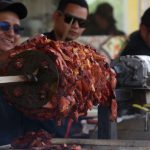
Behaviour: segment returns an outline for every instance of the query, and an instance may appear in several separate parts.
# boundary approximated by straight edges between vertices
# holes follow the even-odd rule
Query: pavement
[[[120,121],[117,125],[117,131],[118,139],[127,140],[150,140],[150,117],[149,117],[147,125],[147,130],[146,132],[145,119],[145,115],[141,114],[140,115],[136,115],[132,118],[127,119]]]
[[[143,114],[134,114],[136,115],[132,115],[120,117],[117,120],[117,128],[116,126],[117,132],[117,139],[120,140],[150,140],[150,116],[148,117],[147,130],[146,132],[145,119],[145,115]],[[90,132],[90,139],[97,139],[97,129],[95,124],[87,125],[86,123],[85,130],[89,132]]]

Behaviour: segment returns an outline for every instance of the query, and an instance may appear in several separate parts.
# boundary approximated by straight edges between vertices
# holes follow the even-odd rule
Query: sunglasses
[[[25,28],[20,27],[19,25],[15,25],[11,26],[8,22],[0,22],[0,29],[5,32],[6,32],[10,30],[10,28],[12,28],[15,34],[20,34],[20,32]]]
[[[80,28],[86,28],[88,25],[88,20],[79,18],[74,16],[70,14],[61,12],[61,13],[64,17],[65,24],[66,22],[67,24],[71,23],[71,20],[73,24],[74,23],[77,21],[79,25]]]

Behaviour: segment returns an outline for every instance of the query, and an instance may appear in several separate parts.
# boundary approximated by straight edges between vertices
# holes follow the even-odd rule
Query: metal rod
[[[31,75],[27,74],[28,75],[21,75],[7,76],[0,76],[0,85],[8,84],[9,83],[24,82],[29,82],[34,81],[32,82],[37,82],[38,80],[36,76],[32,74]]]

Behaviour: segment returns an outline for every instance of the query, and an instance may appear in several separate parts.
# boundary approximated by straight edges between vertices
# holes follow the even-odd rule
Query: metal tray
[[[150,142],[147,140],[108,140],[92,139],[63,139],[53,138],[52,141],[53,144],[65,144],[63,143],[70,144],[78,144],[82,146],[82,150],[150,150]],[[14,150],[16,149],[11,149],[11,146],[9,145],[2,145],[4,146],[0,146],[0,150]],[[38,146],[35,150],[39,150]]]

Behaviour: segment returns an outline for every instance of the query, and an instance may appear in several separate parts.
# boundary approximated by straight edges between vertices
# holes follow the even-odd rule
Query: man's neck
[[[73,41],[71,40],[66,37],[65,40],[63,40],[63,36],[59,36],[55,31],[54,29],[54,33],[56,40],[66,41]]]

